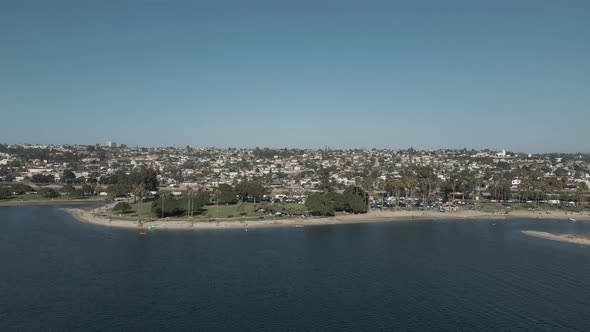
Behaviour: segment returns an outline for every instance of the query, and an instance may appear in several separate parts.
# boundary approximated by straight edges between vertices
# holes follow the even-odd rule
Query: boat
[[[300,228],[305,226],[302,224],[298,224],[294,226],[297,228]]]
[[[137,234],[143,236],[147,235],[147,232],[140,232]]]
[[[572,222],[576,222],[576,219],[572,218],[568,218],[569,222],[574,223]]]

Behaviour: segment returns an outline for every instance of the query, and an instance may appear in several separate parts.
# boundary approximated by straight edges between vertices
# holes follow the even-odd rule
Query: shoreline
[[[571,234],[556,234],[545,232],[537,231],[523,230],[520,232],[526,235],[539,238],[551,240],[560,242],[564,242],[582,245],[590,246],[590,237],[583,237],[579,235]]]
[[[77,199],[58,199],[36,200],[16,200],[13,199],[9,200],[0,200],[0,207],[5,206],[15,206],[38,205],[47,205],[70,204],[82,204],[86,203],[90,204],[91,203],[95,204],[98,202],[103,203],[107,201],[103,200],[99,200]]]
[[[137,221],[123,220],[95,215],[90,211],[79,208],[65,208],[61,209],[80,221],[102,226],[132,229],[145,229],[149,228],[162,229],[185,230],[226,229],[243,229],[277,227],[303,227],[325,225],[370,223],[377,222],[450,220],[473,220],[484,219],[488,220],[507,219],[547,219],[567,221],[570,216],[578,220],[590,220],[590,216],[579,214],[543,213],[528,211],[516,211],[506,215],[486,213],[475,211],[459,211],[442,213],[438,212],[404,211],[374,211],[364,214],[353,214],[331,217],[302,219],[302,218],[244,221],[199,221],[191,222],[184,220],[164,220],[160,219],[143,222],[143,226],[139,226]]]

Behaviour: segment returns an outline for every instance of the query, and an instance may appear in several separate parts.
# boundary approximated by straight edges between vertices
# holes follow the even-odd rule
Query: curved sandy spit
[[[571,234],[554,234],[546,232],[523,230],[522,233],[530,236],[557,241],[577,244],[590,246],[590,237],[583,237],[579,235]]]
[[[513,212],[508,215],[492,214],[474,211],[463,211],[442,213],[436,212],[406,211],[372,211],[366,214],[353,214],[324,218],[297,218],[276,220],[234,221],[205,221],[199,220],[192,223],[185,220],[164,220],[160,219],[149,222],[145,222],[140,227],[137,221],[121,220],[96,215],[87,209],[73,208],[62,209],[77,219],[89,223],[110,227],[137,229],[146,228],[150,226],[159,229],[184,229],[188,230],[209,229],[240,229],[274,227],[302,227],[321,225],[350,224],[363,223],[420,220],[435,220],[452,219],[456,220],[499,219],[516,219],[520,218],[539,219],[568,220],[568,216],[560,213],[542,213],[527,211],[519,211]],[[590,220],[590,216],[586,215],[573,216],[578,220]]]

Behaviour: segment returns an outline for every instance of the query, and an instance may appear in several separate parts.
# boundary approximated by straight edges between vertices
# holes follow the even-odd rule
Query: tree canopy
[[[31,176],[31,181],[34,183],[53,183],[55,182],[55,178],[53,175],[35,174]]]
[[[20,183],[19,183],[12,185],[10,188],[11,191],[17,194],[24,194],[27,192],[32,192],[33,190],[33,188],[31,186]]]
[[[113,209],[113,212],[127,213],[131,211],[132,211],[132,209],[131,205],[127,202],[118,202]]]
[[[215,193],[215,198],[219,204],[236,204],[238,200],[237,197],[237,192],[233,186],[226,184],[221,184],[216,188]]]
[[[368,195],[364,190],[358,187],[349,187],[341,194],[335,192],[321,193],[314,193],[309,195],[306,200],[305,204],[310,213],[315,215],[332,216],[338,211],[346,211],[354,213],[366,213],[368,209]]]
[[[56,189],[48,188],[41,188],[37,193],[46,197],[52,197],[50,198],[56,197],[60,196],[59,195],[58,191],[54,190]]]
[[[142,185],[146,191],[157,191],[159,186],[158,173],[157,171],[150,168],[140,168],[142,169],[137,169],[128,174],[122,171],[118,171],[113,174],[100,178],[100,184],[109,184],[109,193],[119,196],[125,195],[133,191],[138,185]]]
[[[152,206],[152,210],[155,215],[167,217],[170,216],[181,216],[186,214],[189,205],[187,200],[191,199],[192,200],[190,205],[192,212],[197,214],[202,213],[202,209],[209,201],[209,193],[201,190],[200,190],[196,194],[189,197],[188,195],[182,198],[164,198],[164,210],[162,210],[162,201],[161,199],[153,201]]]
[[[343,200],[345,205],[345,209],[351,212],[356,213],[366,213],[368,210],[369,197],[367,193],[363,189],[359,187],[348,187],[343,194]]]
[[[10,198],[11,194],[12,194],[8,187],[0,187],[0,199],[6,199]]]
[[[61,182],[67,183],[72,182],[70,181],[76,178],[76,177],[75,173],[73,171],[66,169],[63,173],[61,178]]]
[[[257,202],[261,200],[266,191],[264,186],[260,182],[256,180],[250,181],[243,181],[237,184],[235,188],[236,192],[241,198],[243,200],[247,198],[250,198]]]

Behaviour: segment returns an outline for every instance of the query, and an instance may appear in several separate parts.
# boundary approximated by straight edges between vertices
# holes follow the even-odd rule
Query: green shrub
[[[38,192],[40,195],[51,198],[58,197],[59,195],[59,194],[56,190],[49,188],[41,188]]]
[[[126,202],[118,202],[113,209],[113,212],[116,212],[127,213],[132,211],[132,208],[130,204]]]

